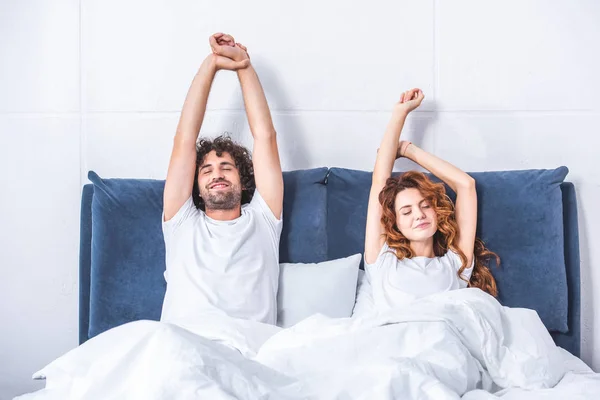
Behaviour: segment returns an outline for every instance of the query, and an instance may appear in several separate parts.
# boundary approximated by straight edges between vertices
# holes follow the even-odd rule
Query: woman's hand
[[[403,113],[408,114],[419,106],[424,98],[423,92],[419,88],[415,88],[405,92],[401,94],[400,101],[395,105],[394,109]]]

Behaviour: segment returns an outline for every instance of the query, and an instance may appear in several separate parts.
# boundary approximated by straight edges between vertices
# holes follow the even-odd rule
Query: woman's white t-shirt
[[[441,292],[465,288],[473,270],[473,264],[462,272],[463,280],[458,277],[458,271],[463,263],[457,253],[450,250],[443,256],[430,258],[420,256],[398,260],[394,250],[389,248],[386,242],[381,250],[375,262],[371,264],[365,263],[365,274],[359,287],[354,314],[374,311],[379,312],[405,305],[419,298]]]

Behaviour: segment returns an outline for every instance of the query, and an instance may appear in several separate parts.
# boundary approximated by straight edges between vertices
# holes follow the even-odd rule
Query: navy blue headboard
[[[94,189],[92,184],[87,184],[83,186],[81,205],[80,237],[79,272],[79,343],[81,344],[88,340],[89,336],[88,332],[89,328],[90,304],[91,276],[91,257],[92,235],[92,202]]]
[[[573,184],[569,182],[563,182],[561,186],[563,206],[564,245],[568,292],[568,323],[569,331],[566,333],[552,333],[553,338],[556,343],[578,357],[580,356],[581,335],[580,316],[581,299],[580,284],[580,264],[579,241],[578,218],[576,195],[575,189]]]
[[[564,238],[564,253],[568,294],[568,314],[567,318],[568,332],[564,333],[556,332],[550,332],[556,343],[576,356],[580,356],[580,267],[577,207],[575,189],[572,183],[565,182],[560,184],[562,195],[562,203]],[[83,187],[81,209],[80,241],[79,314],[79,340],[80,344],[84,342],[90,338],[90,315],[94,314],[90,309],[92,243],[92,202],[94,194],[94,185],[87,184]],[[319,169],[305,172],[312,174],[308,183],[314,186],[311,190],[299,189],[308,182],[297,182],[297,177],[284,175],[286,187],[286,197],[284,204],[285,210],[295,210],[297,214],[303,212],[295,207],[301,207],[300,203],[307,201],[326,201],[324,193],[327,187],[325,175],[327,169]],[[303,232],[316,237],[320,243],[328,240],[321,237],[323,233],[310,228],[311,222],[303,215],[302,219],[292,220],[285,229],[292,229],[295,233],[291,235],[287,234],[281,237],[292,238],[287,240],[298,240],[305,242],[311,239],[304,237],[298,238],[293,236]],[[307,260],[295,259],[301,255],[284,253],[282,257],[288,262],[313,262],[318,261],[327,256],[324,252],[320,252],[317,260]],[[316,215],[314,223],[321,226],[326,215]],[[286,198],[296,191],[293,198]],[[300,202],[293,199],[303,198]],[[310,244],[314,249],[316,244]]]

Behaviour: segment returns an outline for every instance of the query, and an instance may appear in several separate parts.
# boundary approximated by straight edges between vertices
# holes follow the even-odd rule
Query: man
[[[176,133],[164,191],[163,230],[166,249],[166,273],[167,288],[160,321],[172,321],[188,318],[207,312],[224,313],[233,317],[275,324],[277,312],[276,300],[279,272],[279,241],[282,228],[283,182],[275,131],[264,92],[244,46],[238,43],[229,35],[218,33],[209,38],[212,53],[204,60],[192,83],[185,101]],[[246,111],[254,141],[252,161],[248,150],[223,136],[214,140],[202,139],[197,143],[213,78],[218,70],[236,71],[241,85]]]

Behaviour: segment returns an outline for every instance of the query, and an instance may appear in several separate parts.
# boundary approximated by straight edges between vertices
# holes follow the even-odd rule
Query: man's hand
[[[226,57],[214,54],[210,54],[207,59],[215,70],[226,70],[235,71],[246,68],[250,65],[250,61],[248,59],[237,62],[230,59]]]
[[[228,46],[232,47],[235,46],[235,42],[234,38],[230,35],[222,33],[216,33],[209,37],[209,42],[213,51],[216,47],[221,46]]]
[[[235,70],[247,67],[250,62],[246,47],[239,43],[235,42],[234,38],[230,35],[222,33],[216,33],[209,38],[211,49],[217,60],[217,65],[222,67],[218,69],[230,69]],[[229,63],[221,58],[226,58],[236,63],[236,64]],[[234,64],[236,68],[231,68]]]

